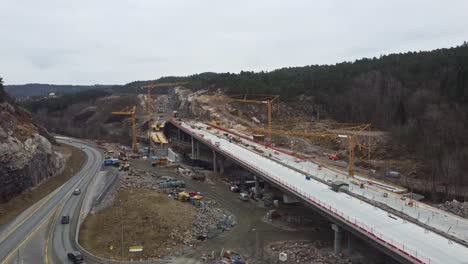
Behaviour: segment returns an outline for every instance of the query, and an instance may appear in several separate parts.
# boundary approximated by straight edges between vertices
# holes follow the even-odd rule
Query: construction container
[[[264,141],[265,139],[265,135],[262,135],[259,134],[251,136],[253,137],[253,140],[258,141]]]
[[[343,191],[343,190],[347,190],[349,186],[349,184],[342,181],[333,181],[331,185],[331,189],[336,192]]]

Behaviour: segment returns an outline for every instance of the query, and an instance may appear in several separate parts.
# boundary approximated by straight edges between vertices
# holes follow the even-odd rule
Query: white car
[[[239,199],[243,201],[248,201],[249,199],[249,197],[247,193],[243,192],[242,191],[239,195]]]

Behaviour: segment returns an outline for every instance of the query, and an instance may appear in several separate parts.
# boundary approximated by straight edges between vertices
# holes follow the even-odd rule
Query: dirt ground
[[[300,204],[294,205],[282,205],[280,211],[285,216],[283,221],[279,221],[272,224],[265,220],[267,209],[260,207],[253,201],[246,202],[238,199],[238,194],[229,191],[226,183],[221,180],[219,176],[209,176],[210,181],[201,182],[191,180],[182,176],[171,169],[150,167],[147,163],[140,161],[132,161],[132,167],[139,169],[146,169],[153,173],[174,177],[185,181],[188,189],[199,191],[205,197],[216,201],[222,207],[235,215],[237,223],[232,229],[204,242],[198,247],[181,256],[191,260],[200,260],[203,254],[218,254],[223,250],[231,250],[240,254],[250,263],[273,263],[272,260],[277,260],[277,255],[271,255],[271,251],[267,250],[269,243],[280,241],[323,241],[324,250],[332,251],[333,233],[330,227],[330,223],[307,207]],[[355,248],[365,253],[356,253],[353,259],[353,263],[394,263],[368,245],[357,243]]]
[[[89,215],[81,227],[80,236],[80,243],[91,252],[98,256],[120,260],[141,259],[156,259],[160,256],[179,250],[181,246],[180,234],[190,233],[197,209],[189,203],[183,203],[157,191],[141,188],[126,188],[117,193],[113,205],[93,215]],[[142,253],[128,253],[128,246],[143,246],[144,250]],[[113,250],[108,249],[112,244]]]
[[[74,172],[77,172],[83,165],[86,160],[86,156],[84,152],[79,149],[63,144],[62,145],[52,147],[57,151],[61,152],[67,159],[64,170],[59,175],[50,178],[30,190],[27,190],[5,203],[0,204],[0,225],[7,223],[13,219],[23,211],[33,204],[42,199],[73,176]]]

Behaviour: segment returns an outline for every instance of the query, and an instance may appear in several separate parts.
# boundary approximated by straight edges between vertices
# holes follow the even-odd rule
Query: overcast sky
[[[208,71],[221,72],[238,72],[242,70],[269,70],[289,66],[300,66],[314,64],[330,64],[403,51],[414,51],[456,46],[468,39],[468,0],[437,1],[425,0],[269,0],[179,0],[158,1],[154,0],[0,0],[0,74],[6,84],[41,83],[66,84],[122,84],[136,80],[154,79],[168,75],[186,75]]]

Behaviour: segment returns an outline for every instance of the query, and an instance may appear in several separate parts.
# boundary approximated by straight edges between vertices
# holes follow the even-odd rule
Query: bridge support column
[[[177,129],[177,138],[180,142],[181,138],[181,130],[179,129]]]
[[[216,153],[213,149],[212,153],[213,151],[213,172],[216,173],[217,173],[217,158]]]
[[[259,177],[255,175],[254,177],[255,183],[255,195],[256,197],[260,197],[260,190]]]
[[[270,184],[269,183],[265,181],[264,184],[264,191],[265,193],[270,192],[271,188]]]
[[[349,231],[348,234],[347,245],[348,253],[349,255],[353,254],[354,248],[355,239],[353,235]]]
[[[196,155],[197,159],[200,158],[200,145],[198,139],[195,143],[197,144],[195,144],[196,146]]]
[[[334,252],[335,256],[340,256],[341,254],[341,250],[342,234],[341,229],[338,225],[334,224],[333,223],[331,227],[334,231]]]
[[[220,174],[224,174],[224,160],[222,156],[221,155],[218,159],[219,166],[219,170]]]
[[[197,158],[195,156],[195,140],[193,136],[191,136],[191,145],[192,149],[190,150],[192,150],[192,154],[191,158],[193,159]]]

